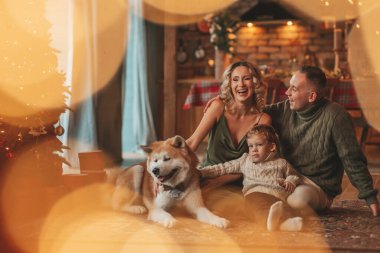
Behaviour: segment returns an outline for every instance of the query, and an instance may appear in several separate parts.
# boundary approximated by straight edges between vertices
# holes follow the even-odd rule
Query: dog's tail
[[[116,181],[120,174],[126,170],[126,168],[118,167],[115,167],[111,168],[107,168],[106,171],[106,178],[101,197],[101,200],[102,206],[109,207],[111,206],[111,198],[115,188]]]
[[[114,167],[114,168],[107,169],[106,174],[107,174],[106,179],[106,183],[113,185],[115,185],[116,181],[118,177],[125,169],[125,168],[118,167]]]

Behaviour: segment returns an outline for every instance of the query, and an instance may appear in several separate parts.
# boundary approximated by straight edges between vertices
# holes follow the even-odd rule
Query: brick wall
[[[258,65],[266,65],[274,69],[290,70],[290,59],[293,58],[297,59],[297,64],[300,65],[305,61],[305,54],[315,55],[319,64],[323,63],[323,65],[332,71],[334,62],[333,41],[333,30],[323,30],[316,27],[303,24],[295,24],[291,26],[285,25],[265,25],[249,27],[242,27],[237,34],[238,40],[235,57],[232,61],[239,60],[246,60]],[[207,59],[214,59],[214,49],[209,40],[209,35],[200,33],[195,27],[195,25],[191,25],[177,29],[177,40],[182,39],[189,54],[189,58],[187,62],[183,64],[178,64],[177,69],[177,78],[191,78],[196,76],[209,75],[213,75],[207,65]],[[206,57],[201,60],[196,60],[192,54],[197,45],[198,41],[202,41],[202,45],[206,52]],[[345,52],[341,52],[341,61],[345,61],[347,57]]]
[[[290,58],[296,58],[298,64],[302,64],[305,60],[305,54],[314,54],[320,64],[322,60],[329,68],[333,63],[334,58],[333,47],[333,34],[332,30],[321,30],[310,26],[299,24],[295,24],[291,26],[285,25],[271,25],[247,27],[241,28],[238,33],[238,45],[236,51],[236,58],[246,60],[259,65],[267,65],[275,68],[286,69],[290,68]]]

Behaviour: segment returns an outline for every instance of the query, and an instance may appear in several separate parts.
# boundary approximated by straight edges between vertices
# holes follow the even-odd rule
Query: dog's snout
[[[154,175],[158,176],[160,172],[160,169],[157,167],[155,167],[152,171]]]

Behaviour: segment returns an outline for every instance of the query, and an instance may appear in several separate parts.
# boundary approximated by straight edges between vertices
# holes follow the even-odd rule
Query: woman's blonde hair
[[[233,107],[234,101],[231,89],[231,76],[233,71],[238,67],[242,66],[247,68],[252,75],[252,78],[256,78],[257,82],[254,82],[254,88],[263,85],[262,75],[257,67],[245,61],[240,61],[232,64],[228,66],[224,72],[223,77],[223,81],[221,85],[220,92],[220,96],[223,101],[227,107],[227,108],[231,109]],[[265,104],[264,99],[262,94],[258,94],[255,92],[252,97],[254,105],[259,112],[261,112]]]

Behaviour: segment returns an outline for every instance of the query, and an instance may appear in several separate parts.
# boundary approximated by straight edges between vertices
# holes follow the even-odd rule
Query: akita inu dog
[[[187,145],[184,139],[180,136],[176,136],[165,141],[158,141],[147,147],[142,147],[148,156],[146,165],[142,164],[136,165],[126,169],[117,176],[115,189],[112,196],[112,206],[114,210],[123,211],[139,214],[145,213],[148,208],[148,219],[161,224],[166,227],[171,227],[175,224],[176,220],[168,211],[172,207],[180,205],[196,217],[197,220],[222,228],[227,228],[229,221],[214,214],[206,208],[203,201],[199,184],[200,173],[196,168],[198,160],[194,153]]]

